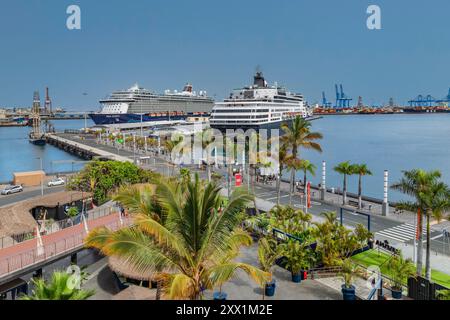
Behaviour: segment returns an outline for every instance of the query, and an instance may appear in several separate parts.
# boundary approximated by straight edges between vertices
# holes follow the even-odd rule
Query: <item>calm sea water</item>
[[[328,116],[313,122],[313,130],[323,132],[324,138],[321,142],[324,152],[320,153],[308,151],[303,151],[302,156],[313,162],[318,167],[316,176],[311,179],[316,184],[320,183],[322,160],[327,161],[327,187],[342,187],[342,178],[331,169],[339,162],[349,160],[355,163],[366,163],[375,175],[364,178],[363,193],[369,196],[383,198],[383,173],[386,168],[390,173],[390,182],[398,180],[401,176],[401,171],[414,168],[433,169],[441,170],[444,180],[450,185],[450,114],[435,114],[429,115],[419,114],[417,115],[366,115]],[[72,171],[71,160],[80,161],[81,160],[50,145],[43,147],[31,145],[27,139],[29,128],[0,128],[0,181],[8,181],[12,179],[12,173],[18,171],[38,170],[41,166],[37,157],[43,157],[44,169],[48,172]],[[70,129],[79,129],[84,127],[84,120],[53,121],[57,130]],[[349,177],[349,191],[357,193],[357,176]],[[390,192],[390,199],[397,200],[404,198],[401,194]],[[74,169],[80,169],[83,164],[74,164]],[[94,124],[88,122],[89,127]]]
[[[429,114],[402,115],[364,115],[328,116],[313,122],[313,130],[323,133],[324,138],[321,144],[323,148],[323,153],[305,151],[303,155],[318,167],[316,175],[312,180],[315,184],[320,183],[322,160],[327,161],[327,187],[342,187],[342,178],[331,169],[340,162],[348,160],[355,163],[366,163],[374,175],[364,178],[363,194],[381,199],[383,195],[383,174],[385,169],[390,171],[390,182],[395,182],[402,176],[402,170],[417,168],[440,170],[446,183],[450,185],[450,114]],[[349,178],[349,191],[356,193],[358,180],[356,176]],[[403,195],[390,191],[390,199],[395,200],[404,199]]]
[[[73,163],[73,167],[71,161],[82,161],[82,160],[50,145],[42,146],[36,146],[29,143],[28,139],[29,127],[13,127],[9,128],[0,128],[0,182],[4,182],[11,181],[13,172],[40,170],[40,162],[39,157],[43,159],[43,167],[46,172],[64,172],[83,168],[83,163]],[[57,131],[67,129],[79,129],[84,127],[84,120],[62,120],[60,121],[51,121]],[[94,125],[89,120],[87,125]]]

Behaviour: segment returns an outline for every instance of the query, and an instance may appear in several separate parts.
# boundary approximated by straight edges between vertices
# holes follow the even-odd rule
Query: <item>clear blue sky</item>
[[[167,0],[0,0],[0,106],[30,105],[34,89],[39,89],[43,99],[45,86],[49,85],[55,105],[61,105],[70,109],[97,109],[99,99],[116,89],[126,88],[137,82],[151,90],[180,89],[186,81],[193,82],[196,89],[206,89],[209,94],[222,98],[233,88],[248,84],[257,65],[260,65],[270,83],[277,81],[293,91],[303,92],[310,103],[320,100],[321,92],[325,90],[329,99],[334,98],[334,83],[342,83],[347,94],[356,99],[360,94],[368,104],[387,102],[390,96],[403,103],[420,93],[441,97],[446,96],[450,82],[450,31],[449,17],[450,4],[449,0],[371,0],[305,0],[301,1],[277,0],[228,0],[224,1],[200,0],[183,1]],[[71,4],[79,4],[82,11],[82,31],[70,31],[66,29],[66,7]],[[366,9],[369,4],[378,4],[382,10],[382,30],[372,32],[366,28]]]

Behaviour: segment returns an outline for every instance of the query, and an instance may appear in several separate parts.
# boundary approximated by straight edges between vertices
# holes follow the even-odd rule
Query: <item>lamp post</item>
[[[389,215],[389,211],[388,192],[388,177],[389,175],[388,170],[385,170],[384,173],[384,194],[382,208],[382,214],[383,216],[387,216]]]
[[[324,160],[322,163],[322,181],[321,192],[321,200],[325,200],[326,188],[326,163]]]

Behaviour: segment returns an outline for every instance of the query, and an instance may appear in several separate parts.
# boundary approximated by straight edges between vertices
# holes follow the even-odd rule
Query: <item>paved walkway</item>
[[[275,297],[265,297],[266,300],[342,300],[342,294],[339,292],[315,280],[304,280],[300,284],[291,282],[291,273],[277,266],[273,267],[273,276],[277,284]],[[263,289],[261,288],[242,271],[238,271],[235,278],[223,285],[222,290],[228,294],[228,299],[233,300],[259,300],[263,298]],[[257,244],[250,247],[242,247],[240,257],[236,260],[258,266],[257,249]],[[212,299],[212,291],[205,293],[205,299]]]

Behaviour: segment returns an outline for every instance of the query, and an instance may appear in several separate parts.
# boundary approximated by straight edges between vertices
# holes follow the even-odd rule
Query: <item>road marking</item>
[[[273,198],[262,199],[268,201],[269,201],[277,199],[277,197],[271,197]],[[284,198],[289,197],[289,195],[281,195],[280,198]]]
[[[431,239],[431,240],[435,240],[440,238],[443,237],[443,234],[441,234],[436,236],[432,238]]]
[[[408,223],[404,223],[404,224],[399,225],[376,232],[377,236],[378,235],[398,241],[402,242],[406,242],[414,239],[416,235],[416,227],[413,225]],[[423,234],[426,234],[426,228],[423,229]]]

